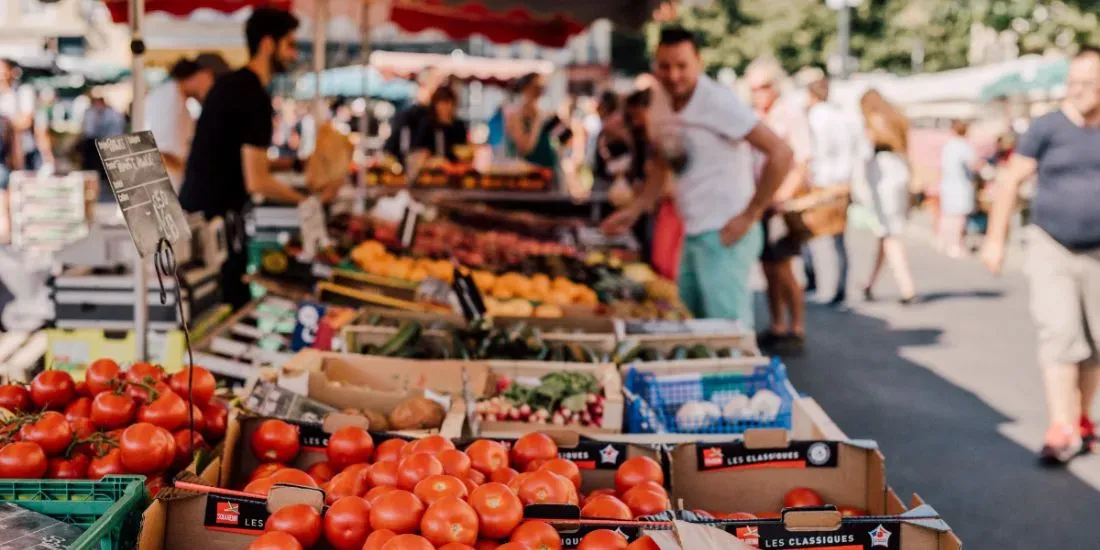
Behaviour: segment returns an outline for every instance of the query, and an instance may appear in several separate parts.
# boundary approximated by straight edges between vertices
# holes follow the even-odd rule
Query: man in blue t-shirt
[[[1088,449],[1096,436],[1088,413],[1100,382],[1100,199],[1100,48],[1085,47],[1073,58],[1068,72],[1066,97],[1061,109],[1037,119],[1020,140],[994,204],[981,260],[996,274],[1003,264],[1009,217],[1015,206],[1020,184],[1035,173],[1039,177],[1036,194],[1031,204],[1033,226],[1029,228],[1028,255],[1025,268],[1030,280],[1032,313],[1039,330],[1039,354],[1047,396],[1050,424],[1040,457],[1046,464],[1062,464]]]

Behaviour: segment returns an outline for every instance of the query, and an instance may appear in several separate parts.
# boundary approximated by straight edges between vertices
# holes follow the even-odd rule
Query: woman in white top
[[[905,247],[900,238],[904,230],[909,204],[908,188],[910,172],[907,160],[907,137],[909,125],[907,119],[875,90],[870,90],[863,95],[860,101],[867,136],[873,151],[865,164],[865,178],[870,189],[871,201],[877,223],[876,232],[879,239],[875,262],[868,280],[863,289],[865,300],[873,300],[873,288],[881,271],[884,260],[889,263],[901,295],[900,303],[907,305],[914,301],[916,294]]]
[[[959,119],[952,122],[952,138],[943,146],[941,162],[941,215],[936,249],[952,258],[960,258],[964,252],[963,241],[967,218],[975,209],[976,198],[975,171],[978,156],[966,138],[968,125]]]

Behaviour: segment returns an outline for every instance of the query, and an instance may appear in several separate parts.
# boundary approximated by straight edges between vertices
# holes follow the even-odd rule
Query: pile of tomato
[[[88,366],[85,381],[77,382],[65,371],[47,370],[36,375],[28,386],[9,384],[0,386],[0,406],[11,412],[0,424],[0,478],[98,479],[109,474],[145,474],[154,493],[166,474],[186,467],[192,460],[196,451],[206,449],[225,435],[228,409],[214,400],[215,379],[208,370],[196,366],[169,376],[159,366],[138,362],[125,371],[111,359],[100,359]],[[193,417],[194,431],[189,428]]]
[[[461,451],[446,437],[432,436],[416,440],[389,439],[376,446],[369,432],[359,427],[344,427],[331,434],[325,452],[327,459],[302,470],[289,467],[300,452],[297,426],[275,419],[263,421],[249,440],[253,453],[265,462],[252,471],[243,492],[264,496],[278,482],[324,489],[327,505],[323,511],[305,504],[287,506],[273,513],[265,524],[265,533],[250,544],[252,550],[307,549],[323,541],[339,550],[561,550],[561,536],[548,522],[524,521],[524,506],[535,504],[579,505],[585,518],[626,521],[670,509],[660,464],[647,457],[628,458],[616,471],[615,487],[581,494],[581,472],[575,463],[559,457],[557,444],[545,434],[530,433],[517,440],[510,450],[498,441],[477,440]],[[580,543],[580,550],[648,550],[658,548],[647,536],[631,543],[614,530],[602,529],[587,534]]]

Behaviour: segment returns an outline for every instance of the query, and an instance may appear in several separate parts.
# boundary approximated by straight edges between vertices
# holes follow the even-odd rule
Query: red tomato
[[[265,532],[284,532],[291,535],[305,548],[310,548],[319,540],[322,529],[322,518],[320,512],[315,508],[306,504],[294,504],[282,508],[269,516],[264,525]]]
[[[381,550],[385,543],[397,536],[393,531],[386,529],[374,530],[367,538],[361,550]]]
[[[228,411],[227,407],[215,402],[204,405],[199,405],[199,408],[202,412],[205,420],[205,427],[204,434],[210,442],[216,442],[221,441],[224,437],[228,420]]]
[[[512,463],[519,469],[525,469],[528,463],[539,459],[548,460],[558,457],[558,447],[554,440],[545,434],[538,432],[531,432],[519,438],[512,447],[511,454]]]
[[[74,440],[79,441],[88,439],[97,430],[89,418],[78,418],[69,421],[73,434]],[[72,452],[86,455],[90,457],[97,454],[96,444],[89,442],[74,446]]]
[[[572,461],[560,458],[555,458],[547,461],[540,466],[539,470],[552,472],[566,478],[573,484],[576,489],[580,489],[582,480],[579,467]]]
[[[532,473],[539,470],[543,464],[544,464],[549,460],[543,459],[537,459],[527,463],[524,471],[527,472]]]
[[[615,476],[615,489],[621,496],[634,487],[646,481],[652,481],[660,485],[664,485],[664,475],[660,465],[654,460],[645,456],[638,456],[627,459],[617,470]]]
[[[467,478],[467,473],[471,471],[471,460],[465,453],[456,449],[447,449],[440,452],[437,457],[444,469],[445,474],[460,478]]]
[[[345,472],[356,475],[362,479],[365,485],[369,486],[368,472],[373,465],[362,463],[358,464],[354,464],[344,469],[341,473]]]
[[[541,504],[568,504],[570,492],[574,490],[569,480],[557,474],[547,471],[541,471],[530,474],[519,487],[519,496],[524,505]]]
[[[430,505],[423,516],[420,525],[420,530],[423,536],[436,546],[440,546],[447,543],[456,542],[464,544],[474,544],[478,537],[478,526],[479,520],[474,508],[459,498],[453,497],[445,497]]]
[[[154,391],[157,395],[172,392],[165,382],[156,382],[155,385],[149,386],[153,389],[151,393],[145,386],[133,384],[127,384],[124,391],[140,405],[144,405],[152,400],[152,393]]]
[[[75,384],[71,376],[66,372],[58,370],[46,370],[35,376],[30,385],[30,395],[35,407],[59,410],[67,406],[76,396]]]
[[[367,489],[367,485],[363,477],[354,472],[346,472],[337,473],[324,487],[327,502],[332,503],[339,499],[349,496],[362,496]]]
[[[530,550],[530,547],[525,544],[517,542],[508,542],[501,545],[491,546],[487,545],[483,546],[479,545],[476,550],[481,550],[484,548],[488,548],[492,550]],[[484,541],[492,544],[496,544],[494,541]]]
[[[73,439],[73,432],[68,420],[59,412],[49,411],[42,414],[38,421],[23,425],[19,432],[22,440],[38,444],[48,456],[55,456],[66,450]]]
[[[612,530],[604,529],[600,529],[591,532],[582,539],[577,547],[577,550],[625,550],[629,547],[626,538]]]
[[[628,545],[626,550],[660,550],[660,547],[654,542],[652,538],[647,535],[641,537]]]
[[[326,448],[326,453],[329,462],[333,468],[339,471],[353,464],[369,462],[374,452],[374,445],[372,437],[365,429],[355,426],[346,426],[339,429],[330,436]]]
[[[768,511],[764,512],[759,512],[754,515],[759,519],[781,519],[782,516],[781,513],[772,511]]]
[[[196,405],[205,405],[210,401],[216,391],[216,380],[210,372],[199,365],[177,372],[169,377],[168,382],[169,387],[180,396]],[[188,391],[188,377],[192,377],[190,391]]]
[[[137,474],[153,474],[165,471],[172,465],[176,458],[176,445],[172,434],[164,428],[143,422],[132,425],[124,430],[119,442],[122,462],[126,469]]]
[[[398,484],[398,464],[394,462],[379,462],[370,467],[367,474],[367,479],[372,487],[378,487],[383,486],[396,487]]]
[[[562,550],[560,534],[551,526],[547,523],[539,521],[529,521],[519,526],[511,535],[510,541],[525,545],[531,550]]]
[[[177,451],[176,455],[175,466],[182,469],[187,467],[195,458],[195,451],[206,451],[210,449],[200,431],[192,431],[186,428],[178,431],[174,434],[174,438]]]
[[[164,382],[166,376],[164,370],[160,367],[144,362],[135,362],[124,375],[127,382],[134,383],[143,383],[153,385],[159,382]]]
[[[471,469],[469,469],[465,474],[464,478],[470,481],[476,485],[484,484],[487,480],[487,476],[479,471]],[[446,469],[446,465],[444,465],[445,471]]]
[[[131,396],[109,392],[104,392],[96,395],[92,401],[90,415],[91,420],[97,427],[108,430],[121,428],[126,426],[134,420],[137,409],[136,404]]]
[[[281,484],[298,485],[308,487],[319,487],[311,476],[300,470],[292,468],[284,468],[278,470],[267,476],[250,482],[243,490],[243,492],[258,494],[266,496],[271,488],[276,484]]]
[[[412,493],[402,490],[392,490],[381,495],[371,502],[371,526],[376,529],[389,529],[399,534],[416,532],[425,510],[424,504]]]
[[[16,413],[32,410],[33,404],[30,393],[26,388],[20,385],[12,384],[0,385],[0,406]]]
[[[431,435],[426,437],[410,442],[410,446],[406,448],[409,454],[420,452],[428,453],[433,455],[447,449],[454,449],[455,445],[448,439],[440,435]]]
[[[384,486],[379,486],[370,489],[364,496],[364,498],[373,505],[376,499],[387,493],[399,490],[394,487]]]
[[[116,448],[111,448],[104,456],[100,457],[92,458],[87,469],[87,475],[88,479],[96,480],[108,475],[115,475],[126,474],[127,471],[121,459],[121,451]]]
[[[149,493],[151,498],[155,498],[161,490],[166,487],[167,483],[164,477],[160,476],[150,476],[145,479],[145,484],[147,492]]]
[[[159,393],[156,399],[138,409],[137,418],[138,422],[146,422],[163,428],[169,431],[175,431],[188,423],[188,406],[185,400],[172,391]]]
[[[95,396],[90,390],[88,385],[86,381],[78,381],[75,386],[77,395],[79,397],[86,397],[90,398]]]
[[[658,491],[654,486],[647,486],[643,484],[636,487],[630,490],[624,495],[622,500],[636,517],[654,515],[669,510],[668,495],[662,490]]]
[[[323,535],[330,545],[338,550],[360,550],[364,545],[370,530],[370,514],[371,506],[369,502],[358,496],[348,496],[338,499],[330,505],[323,518]]]
[[[420,536],[411,534],[402,534],[394,537],[386,542],[381,548],[381,550],[435,550],[434,546],[426,539]]]
[[[520,474],[514,469],[505,467],[494,471],[489,475],[489,480],[497,483],[508,484]]]
[[[633,519],[634,516],[628,506],[616,497],[609,495],[602,494],[593,496],[586,500],[585,504],[581,511],[581,517],[586,518],[592,518],[622,520],[627,521]]]
[[[67,419],[82,418],[89,418],[91,413],[91,398],[87,397],[78,397],[65,407],[64,414]]]
[[[302,545],[290,534],[276,531],[266,533],[256,538],[247,548],[247,550],[303,550]]]
[[[487,483],[477,488],[469,497],[469,503],[476,511],[480,519],[479,530],[481,536],[493,539],[502,539],[509,536],[514,529],[519,525],[523,517],[523,505],[519,498],[505,485],[498,483]]]
[[[814,506],[822,506],[825,502],[821,496],[815,491],[811,489],[803,487],[797,487],[785,493],[783,504],[783,508],[792,508]]]
[[[408,444],[403,439],[393,438],[382,442],[376,447],[374,459],[374,463],[385,462],[392,462],[396,463],[400,461],[402,449]]]
[[[495,441],[487,440],[476,440],[466,448],[465,452],[470,459],[472,468],[486,475],[490,475],[500,469],[508,467],[509,463],[508,451],[503,445]]]
[[[410,491],[414,489],[417,483],[426,478],[433,475],[439,475],[443,473],[443,468],[441,463],[432,454],[418,452],[403,459],[400,463],[397,470],[398,482],[398,487],[405,490]]]
[[[335,473],[330,463],[326,461],[321,461],[310,466],[306,469],[306,473],[310,475],[319,485],[326,483],[334,477]]]
[[[867,515],[867,512],[861,508],[849,506],[837,506],[837,510],[841,513],[842,517],[858,517]]]
[[[439,547],[438,550],[475,550],[472,546],[460,543],[449,543]]]
[[[458,498],[465,498],[468,494],[466,485],[460,479],[449,475],[434,475],[426,478],[417,483],[414,489],[414,494],[424,502],[424,504],[429,506],[442,499],[451,497]]]
[[[76,454],[70,459],[59,457],[49,459],[46,472],[45,477],[51,479],[61,479],[72,480],[85,479],[90,461],[87,456],[80,454]]]
[[[255,456],[261,460],[289,463],[297,456],[300,448],[299,441],[299,428],[282,420],[270,419],[263,422],[251,436],[251,448]]]
[[[0,449],[0,479],[17,479],[21,478],[34,479],[42,478],[47,471],[48,467],[46,454],[38,444],[24,441],[7,444]]]
[[[89,391],[94,395],[104,392],[111,391],[121,383],[120,376],[121,369],[117,363],[110,359],[99,359],[90,364],[85,373],[85,379]]]
[[[250,473],[249,480],[250,482],[267,477],[282,469],[286,469],[286,466],[280,463],[266,463],[258,466]]]

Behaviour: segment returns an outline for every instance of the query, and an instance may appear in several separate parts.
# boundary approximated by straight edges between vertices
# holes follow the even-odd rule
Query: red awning
[[[484,58],[484,57],[383,51],[376,51],[371,54],[370,65],[386,76],[413,80],[428,67],[444,76],[467,82],[475,81],[495,85],[506,85],[529,73],[551,74],[555,68],[553,62],[541,60]]]
[[[523,8],[515,8],[504,11],[493,11],[481,4],[471,3],[458,6],[446,5],[438,0],[398,0],[392,5],[390,19],[393,24],[407,31],[414,32],[437,30],[455,39],[465,39],[475,35],[482,35],[492,42],[501,43],[510,43],[522,40],[528,40],[540,45],[550,47],[564,47],[570,38],[585,31],[587,25],[564,15],[538,16]]]
[[[292,0],[145,0],[145,13],[166,13],[180,17],[185,17],[196,11],[204,9],[227,13],[232,13],[245,8],[252,8],[260,6],[269,6],[289,10],[292,4]],[[104,0],[114,22],[125,23],[129,21],[129,10],[130,0]]]

